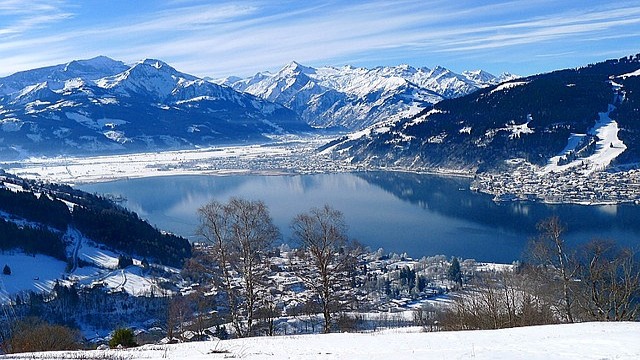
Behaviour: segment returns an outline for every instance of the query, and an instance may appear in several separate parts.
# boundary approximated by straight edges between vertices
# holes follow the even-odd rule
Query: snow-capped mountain
[[[412,67],[408,65],[401,65],[393,67],[357,68],[349,66],[312,68],[292,61],[275,74],[264,72],[245,79],[227,78],[219,79],[214,82],[232,87],[236,90],[251,94],[287,107],[297,112],[309,124],[319,127],[345,127],[351,129],[360,129],[391,118],[400,118],[414,115],[423,109],[444,99],[463,96],[488,86],[513,78],[512,74],[496,77],[483,71],[465,72],[461,75],[439,66],[433,69]]]
[[[264,134],[304,131],[311,129],[294,112],[278,104],[207,81],[178,71],[162,61],[148,59],[129,66],[105,57],[96,58],[22,72],[0,79],[0,149],[3,159],[28,155],[49,155],[137,151],[171,149],[264,139]]]
[[[31,70],[19,72],[9,76],[0,79],[0,96],[19,92],[30,86],[46,83],[48,88],[52,90],[59,90],[64,87],[65,82],[74,79],[79,79],[83,81],[89,81],[98,79],[104,77],[111,76],[129,69],[123,62],[118,61],[102,56],[86,60],[75,60],[68,63]]]
[[[640,69],[640,55],[608,61],[576,69],[570,69],[513,80],[481,89],[467,96],[444,100],[408,119],[390,120],[373,126],[327,145],[326,149],[354,162],[374,166],[419,169],[434,169],[461,170],[467,172],[498,171],[511,159],[523,159],[547,172],[579,167],[586,173],[607,168],[611,165],[637,164],[640,160]],[[468,78],[483,81],[489,77],[481,72],[466,73]]]

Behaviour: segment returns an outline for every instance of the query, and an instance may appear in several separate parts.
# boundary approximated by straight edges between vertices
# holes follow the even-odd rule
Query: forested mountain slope
[[[636,164],[640,158],[640,88],[640,55],[611,60],[575,69],[569,69],[513,80],[483,89],[466,96],[442,101],[411,118],[387,122],[330,144],[326,148],[356,163],[372,165],[418,169],[452,169],[472,172],[495,171],[503,167],[508,159],[523,159],[535,165],[560,167],[569,164],[590,166],[594,169],[603,169],[613,165]]]
[[[45,184],[24,180],[0,171],[0,251],[19,250],[29,254],[45,254],[64,261],[73,262],[75,241],[80,237],[87,238],[108,249],[127,256],[135,256],[167,265],[178,267],[191,255],[191,246],[186,239],[170,234],[163,233],[133,213],[107,199],[71,188],[65,185]]]

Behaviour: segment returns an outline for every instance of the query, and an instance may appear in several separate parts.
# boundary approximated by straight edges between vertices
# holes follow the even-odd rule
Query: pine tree
[[[5,265],[3,269],[3,274],[6,275],[11,275],[11,270],[9,266],[7,265]]]
[[[110,348],[115,348],[119,345],[122,345],[124,347],[134,347],[138,346],[135,340],[135,336],[133,330],[126,328],[119,328],[114,331],[114,333],[109,343]]]
[[[462,276],[461,267],[459,261],[456,257],[453,257],[449,268],[447,274],[448,279],[454,282],[459,286],[462,287]]]

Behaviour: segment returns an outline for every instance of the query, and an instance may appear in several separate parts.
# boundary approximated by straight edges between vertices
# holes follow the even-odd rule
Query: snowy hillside
[[[377,333],[312,335],[248,338],[222,341],[195,342],[170,345],[150,345],[124,350],[96,350],[90,351],[17,354],[4,355],[5,359],[67,359],[71,358],[94,359],[116,358],[121,359],[212,359],[234,358],[253,359],[338,359],[361,360],[414,359],[524,359],[528,360],[537,359],[640,359],[640,344],[637,340],[640,329],[640,323],[581,323],[579,324],[539,326],[498,330],[422,333],[419,328],[408,328]]]
[[[292,61],[275,74],[264,72],[246,79],[230,78],[217,79],[215,82],[283,105],[295,111],[310,124],[320,127],[328,127],[337,126],[352,129],[361,129],[387,119],[391,116],[402,117],[412,116],[426,107],[446,98],[459,97],[491,85],[514,78],[514,75],[505,74],[497,77],[480,70],[456,74],[442,67],[430,68],[415,68],[408,65],[401,65],[393,67],[357,68],[349,66],[311,68]]]
[[[135,215],[119,207],[110,201],[69,187],[52,184],[39,184],[0,172],[0,266],[9,268],[9,274],[0,274],[0,305],[19,294],[50,292],[56,284],[65,286],[92,287],[98,285],[110,291],[123,292],[133,295],[159,293],[158,281],[149,272],[161,273],[160,278],[172,275],[178,271],[166,265],[180,266],[186,257],[191,255],[189,242],[185,239],[162,233]],[[131,260],[125,264],[120,262],[122,256]]]
[[[84,263],[82,267],[68,268],[68,262],[45,255],[38,254],[28,255],[18,250],[0,252],[0,266],[9,266],[11,270],[11,275],[0,275],[0,304],[4,304],[17,295],[33,292],[38,293],[46,293],[51,292],[56,284],[67,286],[74,284],[77,288],[99,286],[110,292],[122,292],[135,296],[147,295],[164,291],[159,286],[159,282],[166,279],[145,275],[146,272],[141,265],[141,259],[134,259],[134,264],[123,269],[118,268],[119,254],[101,247],[89,239],[83,237],[77,239],[78,243],[74,253],[72,261]],[[175,273],[180,270],[162,267]]]
[[[499,171],[510,159],[523,159],[535,165],[545,166],[543,173],[586,166],[585,173],[602,170],[613,164],[637,164],[639,150],[637,115],[637,77],[620,75],[632,73],[640,67],[640,56],[600,63],[577,69],[570,69],[513,80],[478,91],[468,96],[445,100],[410,119],[403,119],[372,127],[366,131],[346,137],[339,143],[334,143],[331,148],[354,162],[387,167],[433,169],[440,168],[470,172]]]
[[[295,113],[282,106],[178,71],[162,61],[148,59],[129,66],[104,56],[14,74],[0,79],[0,150],[4,159],[24,157],[30,155],[50,155],[129,152],[190,148],[205,145],[265,140],[265,135],[305,131],[311,130]]]

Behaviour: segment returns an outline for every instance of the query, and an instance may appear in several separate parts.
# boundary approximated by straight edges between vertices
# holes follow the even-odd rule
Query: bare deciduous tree
[[[260,293],[263,288],[261,281],[262,274],[268,266],[266,253],[271,247],[273,243],[280,235],[278,229],[273,223],[266,206],[262,201],[252,201],[232,197],[226,205],[214,200],[199,209],[200,223],[198,234],[214,246],[213,254],[219,266],[220,274],[220,285],[226,292],[232,324],[238,337],[252,336],[254,328],[255,312],[258,306]],[[240,279],[239,284],[235,279]]]
[[[493,329],[534,325],[547,324],[556,322],[554,315],[545,299],[538,296],[535,279],[530,278],[528,272],[515,272],[511,270],[503,270],[495,273],[484,273],[476,276],[467,290],[455,296],[453,306],[443,312],[441,324],[444,329],[451,330],[486,329]]]
[[[349,291],[349,273],[355,266],[355,243],[349,240],[346,233],[347,229],[342,212],[325,205],[321,208],[313,208],[308,212],[297,215],[291,223],[292,235],[293,239],[298,242],[308,263],[314,271],[300,272],[300,276],[315,293],[321,306],[324,319],[323,331],[327,333],[331,331],[332,315],[341,310],[351,299],[347,299]]]
[[[564,316],[569,323],[574,322],[573,306],[574,298],[574,278],[578,270],[578,266],[575,260],[567,251],[563,236],[566,229],[557,216],[553,216],[538,223],[537,227],[540,232],[540,236],[532,240],[529,246],[529,255],[534,262],[546,266],[541,275],[547,275],[546,281],[549,284],[553,283],[556,276],[556,272],[559,273],[559,277],[562,295],[561,308],[562,306]]]
[[[182,335],[184,331],[184,324],[188,317],[188,306],[186,300],[183,296],[179,295],[170,299],[167,305],[166,324],[166,335],[169,340]],[[177,330],[177,334],[173,333]]]
[[[640,268],[636,256],[630,249],[620,248],[612,241],[602,240],[594,240],[585,245],[581,261],[581,284],[579,300],[580,307],[586,314],[587,318],[602,321],[636,321],[640,312]]]

